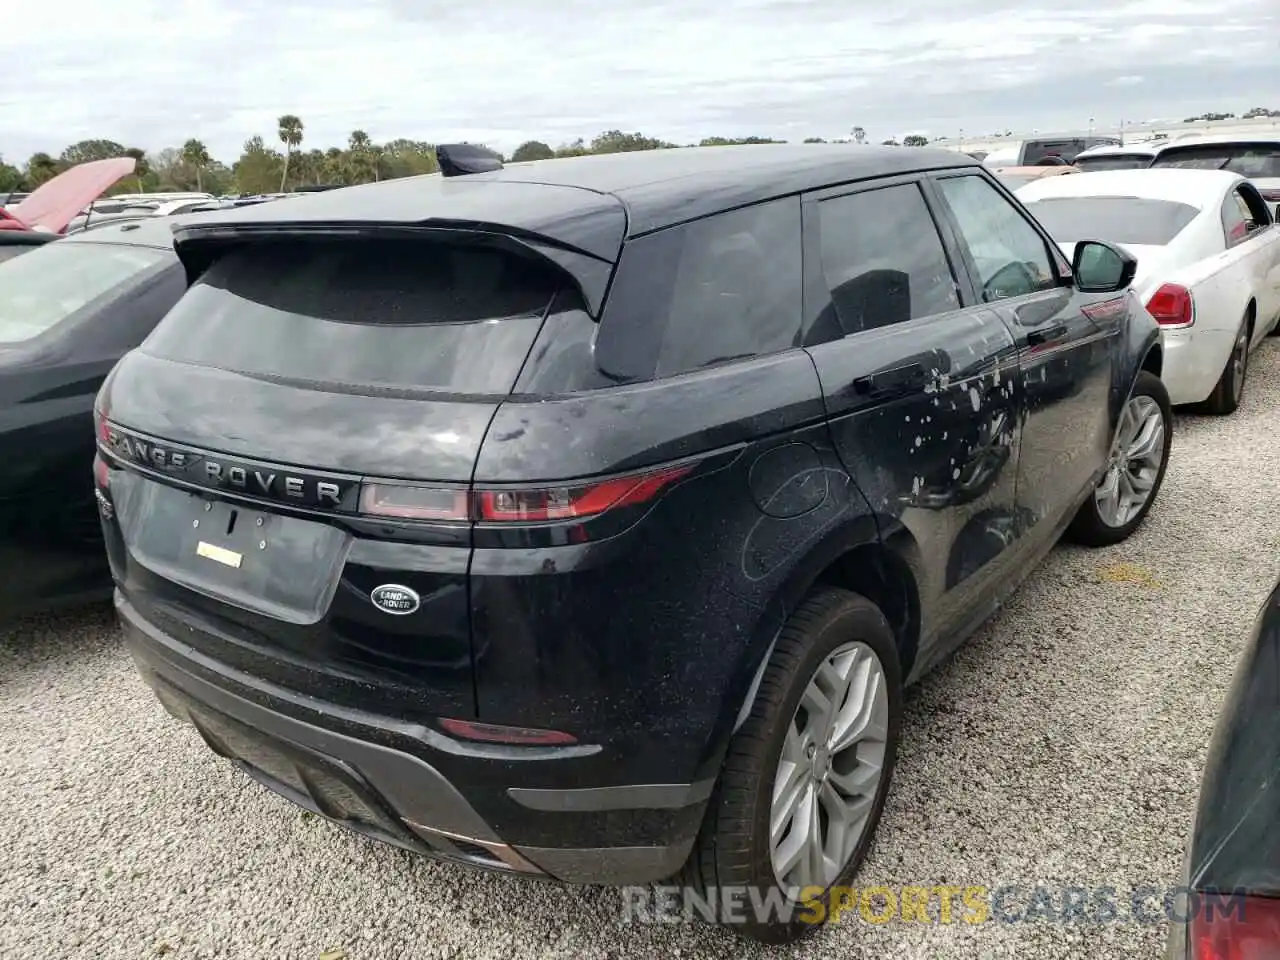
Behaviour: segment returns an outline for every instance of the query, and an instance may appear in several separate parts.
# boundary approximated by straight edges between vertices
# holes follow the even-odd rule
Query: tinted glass
[[[1221,169],[1236,173],[1248,178],[1280,178],[1280,144],[1241,144],[1191,146],[1165,149],[1154,161],[1153,166],[1201,169]]]
[[[444,389],[478,393],[507,393],[516,379],[558,283],[552,269],[496,249],[420,242],[364,240],[358,243],[301,243],[246,249],[219,259],[187,293],[143,345],[144,351],[173,360],[208,365],[243,373],[331,383]]]
[[[800,333],[802,271],[800,201],[794,197],[737,210],[674,227],[626,243],[603,314],[596,346],[596,360],[601,370],[615,379],[632,380],[674,375],[729,361],[773,353],[797,345]]]
[[[1197,207],[1179,202],[1133,197],[1058,197],[1024,203],[1027,209],[1058,243],[1070,243],[1087,239],[1104,239],[1110,242],[1155,245],[1166,245],[1200,213]]]
[[[911,184],[868,191],[823,201],[818,208],[822,270],[831,296],[831,308],[844,335],[958,309],[959,303],[954,278],[937,228],[918,186]]]
[[[1222,220],[1225,237],[1228,246],[1233,245],[1246,238],[1248,231],[1249,217],[1247,207],[1234,191],[1225,197],[1222,207]]]
[[[172,257],[167,252],[119,244],[101,244],[55,241],[33,248],[28,246],[23,253],[0,263],[0,343],[19,343],[39,336],[99,298],[123,291],[135,280]]]
[[[1149,167],[1153,156],[1149,154],[1109,154],[1092,157],[1077,157],[1073,164],[1084,172],[1093,172],[1113,170],[1140,169]]]
[[[1044,240],[1019,211],[995,187],[979,176],[964,176],[939,180],[939,184],[977,268],[979,285],[986,300],[991,301],[1024,295],[1057,286],[1057,278]]]

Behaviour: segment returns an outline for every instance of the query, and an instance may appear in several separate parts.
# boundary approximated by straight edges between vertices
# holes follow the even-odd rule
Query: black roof
[[[537,161],[509,165],[501,170],[446,178],[436,174],[387,181],[309,195],[282,203],[203,215],[191,233],[240,224],[258,226],[333,223],[382,223],[484,226],[498,224],[563,243],[606,260],[615,260],[623,239],[746,204],[867,178],[934,169],[980,165],[976,160],[961,153],[941,149],[830,144],[771,144],[666,149]]]

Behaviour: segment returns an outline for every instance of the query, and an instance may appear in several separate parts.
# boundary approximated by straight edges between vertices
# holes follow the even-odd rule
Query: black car
[[[309,809],[407,849],[495,869],[585,883],[640,884],[681,872],[695,892],[735,886],[811,899],[857,869],[880,815],[894,761],[904,682],[915,681],[983,622],[1066,529],[1088,544],[1117,543],[1141,523],[1162,481],[1171,434],[1157,326],[1126,289],[1136,262],[1106,243],[1080,244],[1074,270],[1043,231],[978,162],[952,151],[814,145],[682,149],[501,166],[445,154],[440,175],[367,185],[244,210],[210,213],[176,231],[176,250],[195,284],[147,341],[118,365],[99,395],[98,491],[126,641],[160,700],[248,773]],[[764,939],[794,936],[804,919],[746,924]]]
[[[1175,923],[1171,923],[1167,960],[1220,960],[1274,957],[1280,955],[1280,781],[1276,780],[1280,765],[1280,584],[1263,603],[1236,670],[1211,739],[1181,883],[1189,892],[1175,904]]]
[[[95,395],[112,366],[128,350],[138,345],[185,289],[185,274],[173,251],[170,231],[132,226],[25,247],[24,255],[3,261],[4,238],[17,233],[0,232],[0,426],[0,555],[0,617],[6,618],[39,608],[111,595],[110,571],[106,564],[94,491],[84,475],[94,461],[93,406]]]

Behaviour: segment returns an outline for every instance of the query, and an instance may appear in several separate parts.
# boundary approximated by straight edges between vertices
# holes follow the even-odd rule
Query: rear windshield
[[[1142,169],[1151,166],[1152,154],[1106,154],[1093,157],[1077,157],[1073,164],[1081,170],[1087,172],[1136,169]]]
[[[1226,170],[1248,178],[1280,178],[1280,144],[1242,144],[1234,144],[1190,146],[1177,148],[1171,147],[1161,152],[1154,162],[1153,166],[1197,169]]]
[[[1075,138],[1052,140],[1032,140],[1026,142],[1021,160],[1022,165],[1030,165],[1049,156],[1058,156],[1070,163],[1081,152],[1092,147],[1115,142],[1106,138],[1090,137],[1092,138]]]
[[[1024,203],[1027,209],[1060,244],[1088,239],[1101,239],[1114,242],[1141,245],[1163,245],[1168,243],[1200,213],[1199,208],[1178,202],[1134,197],[1059,197]]]
[[[99,298],[125,290],[155,267],[171,259],[172,254],[163,251],[120,244],[97,244],[62,240],[49,242],[37,247],[18,247],[23,253],[0,262],[0,343],[9,344],[21,343],[39,336]]]
[[[357,243],[304,242],[241,249],[218,260],[175,306],[144,344],[145,352],[175,361],[207,365],[247,374],[326,383],[433,389],[474,393],[507,393],[514,384],[556,289],[558,277],[552,268],[496,248],[420,242],[368,240]]]

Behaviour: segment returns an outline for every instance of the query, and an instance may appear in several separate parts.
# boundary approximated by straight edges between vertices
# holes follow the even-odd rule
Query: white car
[[[1081,172],[1093,172],[1117,170],[1140,169],[1148,167],[1156,156],[1159,148],[1151,143],[1141,143],[1122,146],[1109,144],[1091,148],[1078,154],[1073,163]]]
[[[1156,168],[1173,168],[1215,170],[1226,170],[1248,178],[1258,189],[1265,200],[1272,204],[1280,203],[1280,132],[1250,135],[1210,134],[1185,136],[1162,146],[1152,164]]]
[[[1276,328],[1280,315],[1280,226],[1256,187],[1240,175],[1222,171],[1145,168],[1038,180],[1019,189],[1016,195],[1071,258],[1077,241],[1093,237],[1117,243],[1138,259],[1138,269],[1132,288],[1162,327],[1164,350],[1162,376],[1174,404],[1204,403],[1212,413],[1233,413],[1242,394],[1250,349]]]

